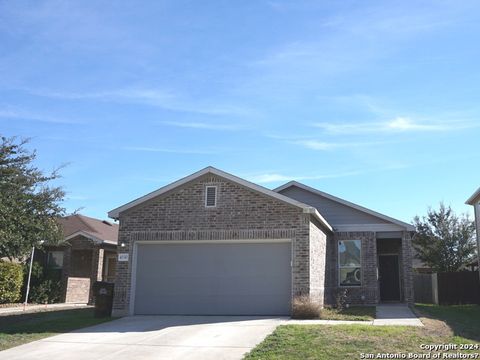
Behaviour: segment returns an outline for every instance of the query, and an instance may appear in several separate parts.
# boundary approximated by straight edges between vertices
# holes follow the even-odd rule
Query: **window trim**
[[[64,265],[64,251],[62,250],[49,250],[47,254],[47,267],[50,269],[63,269]],[[62,262],[61,266],[53,266],[51,265],[51,261],[52,253],[60,253],[62,258]]]
[[[218,187],[214,185],[208,185],[206,186],[205,187],[205,207],[208,208],[215,208],[217,207],[218,193]],[[208,205],[208,189],[211,188],[215,189],[215,196],[214,205]]]
[[[344,240],[339,240],[337,243],[337,276],[338,280],[337,282],[339,287],[344,288],[359,288],[363,286],[363,278],[362,257],[362,240],[360,239],[348,239]],[[360,243],[360,262],[359,266],[342,266],[340,260],[340,255],[339,246],[340,242],[345,242],[348,241],[359,241]],[[341,282],[341,269],[354,269],[359,267],[360,271],[360,284],[358,285],[342,285]]]

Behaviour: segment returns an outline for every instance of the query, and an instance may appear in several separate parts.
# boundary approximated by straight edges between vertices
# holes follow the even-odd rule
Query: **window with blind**
[[[205,192],[205,206],[208,207],[216,207],[217,199],[217,187],[215,186],[207,186]]]

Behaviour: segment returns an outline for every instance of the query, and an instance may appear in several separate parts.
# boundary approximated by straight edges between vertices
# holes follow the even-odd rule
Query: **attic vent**
[[[215,186],[208,186],[206,187],[205,198],[205,206],[208,207],[216,207],[217,193],[217,187]]]

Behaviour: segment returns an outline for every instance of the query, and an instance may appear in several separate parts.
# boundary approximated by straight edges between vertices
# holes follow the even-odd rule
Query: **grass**
[[[441,320],[453,331],[454,335],[480,342],[480,305],[458,305],[442,306],[427,304],[417,304],[416,308],[419,315],[431,319]]]
[[[338,360],[361,358],[361,354],[397,353],[426,353],[420,348],[420,344],[457,344],[480,343],[478,337],[480,333],[480,306],[469,306],[447,307],[419,305],[417,309],[421,315],[427,317],[421,319],[426,326],[422,328],[399,326],[343,325],[326,326],[322,325],[288,325],[279,327],[259,345],[248,354],[245,359],[249,360],[286,359],[320,359]],[[473,353],[480,353],[478,349]],[[463,349],[461,353],[467,353]]]
[[[376,308],[373,306],[353,306],[342,310],[338,310],[334,308],[325,308],[320,311],[320,319],[329,320],[341,320],[364,321],[371,321],[375,319],[376,313]]]
[[[111,320],[111,318],[93,318],[93,309],[74,309],[69,310],[10,315],[0,316],[0,350],[3,350],[26,343],[73,330],[102,323]]]

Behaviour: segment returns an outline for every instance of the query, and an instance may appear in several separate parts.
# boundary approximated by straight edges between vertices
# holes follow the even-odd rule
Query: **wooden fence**
[[[455,304],[480,304],[480,282],[478,272],[463,271],[461,272],[443,272],[435,274],[414,274],[414,286],[415,302],[426,303],[431,303],[448,305]]]
[[[434,296],[436,283],[434,279],[434,274],[427,274],[419,273],[414,275],[414,295],[416,303],[436,303]]]

